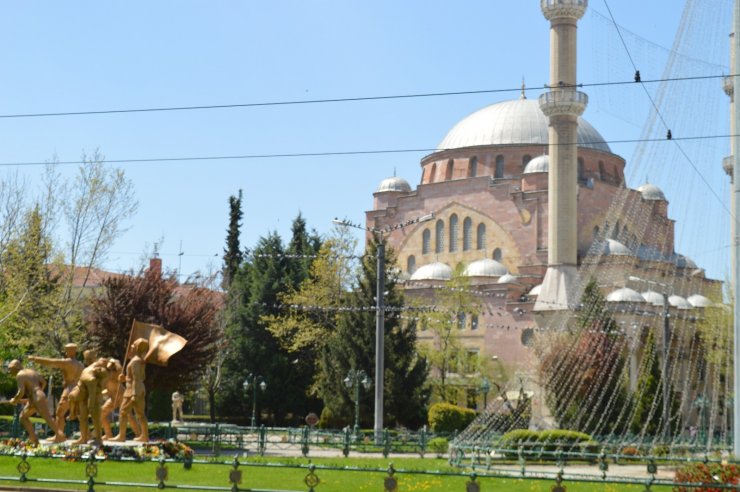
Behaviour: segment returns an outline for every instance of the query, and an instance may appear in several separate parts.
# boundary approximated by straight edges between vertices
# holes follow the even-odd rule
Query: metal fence
[[[152,459],[152,474],[149,480],[142,476],[141,469],[137,464],[136,474],[143,481],[106,481],[98,479],[98,460],[93,454],[73,465],[79,465],[79,479],[48,478],[43,476],[43,464],[56,457],[32,457],[19,453],[16,469],[18,474],[14,476],[0,476],[0,482],[13,482],[27,487],[34,486],[40,487],[55,484],[77,485],[85,487],[88,492],[95,492],[97,486],[121,490],[130,487],[195,490],[274,492],[314,492],[321,489],[322,476],[332,473],[364,473],[376,476],[378,491],[395,492],[399,490],[399,478],[406,476],[440,476],[461,478],[461,484],[452,489],[446,486],[445,490],[457,490],[468,492],[479,492],[499,479],[517,479],[543,482],[554,491],[566,491],[569,484],[629,485],[643,487],[646,492],[660,486],[670,487],[674,490],[740,490],[740,486],[717,483],[680,483],[655,477],[655,469],[649,469],[651,476],[646,479],[628,477],[608,476],[607,469],[602,469],[602,476],[568,473],[560,464],[558,469],[547,472],[522,469],[517,471],[493,467],[479,467],[464,471],[398,470],[391,464],[386,468],[367,468],[328,466],[311,464],[294,464],[239,461],[238,457],[230,461],[208,460],[188,460],[183,462],[161,459]],[[304,471],[302,483],[286,484],[291,489],[278,489],[242,488],[242,483],[250,468],[260,467],[281,470],[291,469]],[[228,469],[213,472],[213,481],[231,485],[199,485],[183,483],[173,483],[169,478],[170,467],[181,466],[188,469],[227,464]],[[144,460],[124,460],[119,460],[140,462]]]

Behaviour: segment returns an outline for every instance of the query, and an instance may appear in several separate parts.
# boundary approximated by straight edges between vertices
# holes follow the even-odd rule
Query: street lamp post
[[[483,393],[484,398],[484,402],[483,411],[485,411],[487,407],[487,395],[490,390],[490,383],[488,379],[484,377],[481,383],[481,384],[480,388]]]
[[[354,431],[355,435],[359,435],[359,412],[360,390],[360,386],[364,387],[367,390],[371,386],[372,382],[364,370],[350,369],[344,381],[345,384],[348,389],[354,388],[355,392],[354,396],[355,410],[355,414]]]
[[[371,228],[336,218],[331,222],[338,225],[356,228],[370,232],[374,235],[377,243],[376,256],[377,261],[376,274],[376,321],[375,346],[376,350],[375,365],[375,389],[374,412],[374,434],[377,445],[381,442],[383,430],[384,386],[384,343],[385,325],[384,308],[385,274],[385,246],[383,240],[384,234],[396,229],[402,228],[434,219],[435,214],[431,213],[384,229]]]
[[[256,414],[257,390],[258,385],[263,392],[266,390],[267,384],[263,377],[261,376],[250,373],[247,377],[243,383],[243,387],[245,392],[251,387],[253,391],[253,404],[251,420],[251,427],[255,429],[257,421]]]
[[[708,399],[701,394],[698,394],[693,404],[698,408],[697,415],[697,423],[699,427],[699,438],[701,442],[708,442],[707,437],[709,430],[705,425],[705,410],[709,403]]]

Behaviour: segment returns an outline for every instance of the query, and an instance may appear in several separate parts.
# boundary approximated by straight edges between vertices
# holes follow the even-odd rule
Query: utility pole
[[[375,235],[377,246],[376,253],[377,257],[376,288],[376,341],[375,348],[376,352],[375,379],[374,437],[377,445],[382,441],[383,427],[384,389],[384,339],[385,327],[384,304],[385,278],[385,246],[382,233],[376,233]]]
[[[733,207],[731,219],[735,225],[733,229],[735,233],[733,240],[733,265],[734,269],[732,278],[734,290],[733,304],[734,362],[733,372],[734,376],[733,391],[733,453],[736,457],[740,456],[740,405],[738,401],[740,394],[740,305],[737,288],[740,277],[740,238],[738,234],[740,230],[737,221],[740,216],[740,136],[737,131],[740,127],[740,112],[738,108],[739,104],[734,104],[732,119],[734,123],[735,133],[732,138],[733,142]],[[740,0],[735,0],[734,4],[733,21],[732,53],[733,57],[731,64],[736,70],[740,65],[737,60],[740,55]],[[733,81],[733,95],[740,95],[740,79],[736,73],[732,73]]]
[[[663,363],[662,386],[663,410],[664,442],[669,442],[670,432],[670,390],[669,375],[670,367],[669,362],[670,340],[670,326],[669,321],[670,317],[668,295],[664,291],[663,296],[663,302],[664,306],[663,313],[663,327],[662,348],[664,363]]]

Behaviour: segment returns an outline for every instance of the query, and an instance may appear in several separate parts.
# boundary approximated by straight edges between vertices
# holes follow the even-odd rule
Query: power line
[[[220,160],[244,160],[286,158],[321,157],[410,153],[433,153],[456,149],[422,148],[410,148],[408,149],[387,149],[343,151],[281,153],[198,156],[190,156],[155,158],[109,159],[104,160],[109,164],[122,164],[180,162],[215,161]],[[695,141],[734,138],[735,134],[717,134],[719,135],[674,136],[670,139],[664,138],[638,139],[602,140],[579,142],[578,146],[583,146],[603,144],[622,144],[679,141]],[[0,162],[0,167],[13,167],[51,165],[74,165],[85,164],[85,161],[78,160],[74,161],[47,161],[41,162],[37,161],[23,162]],[[538,144],[546,147],[548,143]]]
[[[178,106],[79,111],[1,114],[0,119],[34,118],[123,114],[207,110],[303,105],[391,100],[437,97],[444,97],[468,95],[502,93],[540,90],[540,88],[518,88],[505,88],[459,91],[452,91],[373,96],[362,96],[354,97],[275,101],[244,103],[204,105]],[[704,76],[681,77],[660,79],[642,80],[643,84],[654,83],[679,82],[725,78],[727,75],[706,75]],[[579,84],[575,86],[579,88],[627,85],[635,85],[634,79],[629,81],[602,82]],[[546,84],[543,88],[548,88]]]

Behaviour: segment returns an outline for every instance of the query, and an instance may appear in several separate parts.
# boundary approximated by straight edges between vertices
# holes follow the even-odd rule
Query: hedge
[[[436,403],[431,406],[428,413],[428,418],[430,429],[436,433],[449,433],[462,430],[468,426],[473,421],[477,414],[474,410],[447,403]]]

